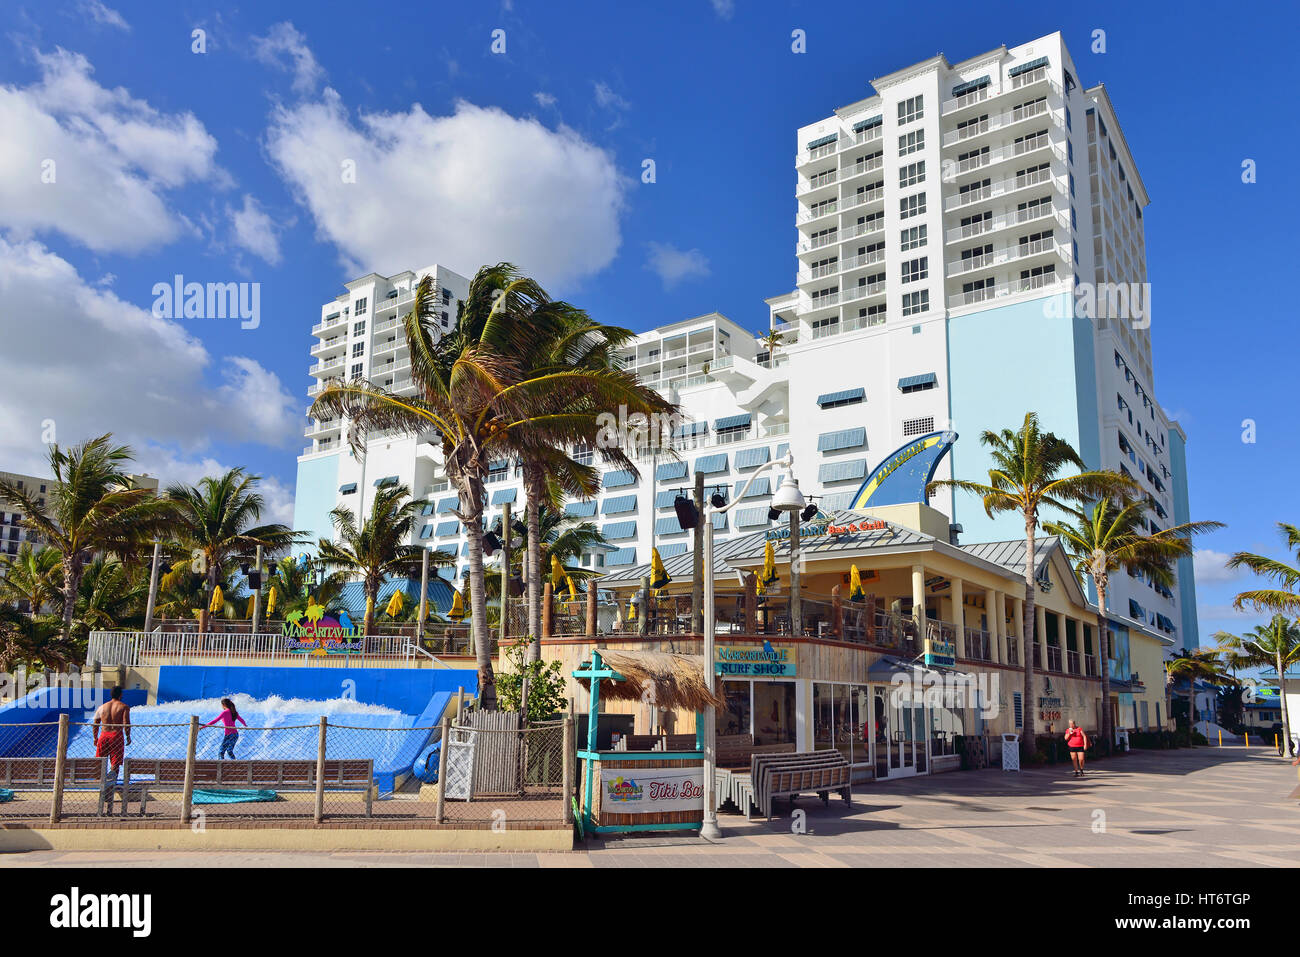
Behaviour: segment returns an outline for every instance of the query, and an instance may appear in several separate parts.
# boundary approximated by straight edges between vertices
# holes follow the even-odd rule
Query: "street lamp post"
[[[161,541],[154,541],[151,571],[144,626],[145,633],[151,632],[152,628],[158,582],[161,550]]]
[[[788,453],[783,458],[769,462],[752,474],[745,486],[731,502],[718,506],[708,503],[701,516],[704,526],[703,580],[704,590],[703,653],[707,681],[711,690],[716,691],[715,658],[715,593],[713,567],[714,528],[712,514],[724,514],[743,498],[755,480],[766,471],[778,466],[784,469],[784,477],[772,500],[772,508],[785,512],[797,512],[804,507],[805,501],[792,472],[793,456]],[[701,837],[712,840],[720,838],[714,795],[716,759],[716,709],[710,706],[704,712],[703,818]]]

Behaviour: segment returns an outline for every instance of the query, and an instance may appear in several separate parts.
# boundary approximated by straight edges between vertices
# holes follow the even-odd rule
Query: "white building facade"
[[[569,504],[570,513],[599,525],[614,551],[589,557],[592,565],[619,567],[647,562],[652,545],[666,558],[690,547],[671,506],[703,471],[706,486],[735,496],[758,466],[790,450],[802,489],[825,509],[844,508],[875,465],[914,437],[950,428],[962,435],[935,476],[985,480],[990,462],[978,439],[982,431],[1018,427],[1026,411],[1038,411],[1043,427],[1072,442],[1089,466],[1122,469],[1144,484],[1153,529],[1188,520],[1184,434],[1155,401],[1142,218],[1148,199],[1104,86],[1084,89],[1059,33],[1013,48],[1002,47],[953,65],[941,55],[874,80],[875,92],[796,132],[796,289],[766,300],[774,336],[763,339],[716,312],[642,333],[622,357],[625,365],[681,405],[689,420],[674,443],[679,459],[644,461],[639,476],[610,471],[596,500]],[[376,439],[363,467],[340,447],[340,423],[320,423],[309,430],[314,444],[299,461],[298,527],[326,534],[320,515],[354,495],[358,510],[372,484],[395,476],[423,497],[427,511],[414,540],[463,557],[465,545],[433,447],[412,438]],[[391,355],[398,386],[405,347],[373,338],[399,310],[416,273],[362,277],[322,311],[315,375],[336,374],[346,363],[383,383]],[[1191,560],[1179,565],[1177,587],[1168,590],[1121,574],[1112,579],[1111,612],[1122,626],[1137,624],[1192,648],[1198,643]],[[1014,515],[990,522],[976,499],[943,491],[930,502],[962,526],[962,542],[1003,540],[1024,533]],[[761,478],[715,531],[721,538],[765,526],[770,486]],[[502,461],[489,477],[489,524],[504,501],[523,503],[517,468]],[[357,298],[386,304],[361,352],[356,353]],[[451,322],[466,281],[432,266],[447,291]]]

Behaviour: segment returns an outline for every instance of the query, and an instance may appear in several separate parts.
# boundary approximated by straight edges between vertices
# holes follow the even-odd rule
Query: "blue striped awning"
[[[633,520],[605,524],[601,529],[601,536],[608,540],[631,538],[636,536],[636,527],[637,523]]]
[[[635,482],[635,475],[629,470],[616,470],[606,473],[603,478],[602,484],[605,489],[611,489],[628,486]]]
[[[657,546],[661,559],[665,559],[679,555],[684,553],[687,548],[687,544],[683,542],[677,543],[669,543]]]
[[[567,503],[564,508],[565,515],[572,517],[588,518],[595,515],[597,505],[595,501],[581,501]]]
[[[952,96],[956,97],[969,92],[983,88],[990,85],[991,81],[989,75],[985,75],[973,80],[959,84],[952,88]]]
[[[680,493],[676,490],[659,491],[656,496],[655,507],[658,509],[674,507],[675,498]]]
[[[388,476],[377,479],[373,483],[375,487],[385,487],[397,485],[399,480],[399,476],[394,475],[392,476]]]
[[[728,525],[728,513],[712,512],[711,518],[715,532],[726,532]]]
[[[1129,598],[1129,606],[1130,616],[1145,622],[1146,618],[1146,612],[1136,600]]]
[[[866,444],[865,427],[859,427],[820,434],[817,449],[822,452],[861,447]]]
[[[450,536],[459,534],[459,522],[454,520],[440,522],[437,524],[435,534],[440,537],[446,536]]]
[[[678,426],[673,432],[672,437],[677,438],[690,437],[703,434],[707,431],[707,422],[691,422]]]
[[[349,494],[357,491],[357,483],[353,482],[354,483],[347,483],[339,487],[339,492],[342,494]]]
[[[656,470],[656,480],[660,481],[684,478],[687,474],[688,467],[685,460],[664,463],[658,466]]]
[[[636,564],[636,548],[625,548],[618,549],[608,554],[605,559],[605,567],[611,567],[627,566]]]
[[[602,513],[608,515],[625,513],[637,510],[637,495],[624,495],[608,498],[603,502]]]
[[[749,508],[736,510],[736,524],[738,528],[765,525],[768,523],[768,510],[765,506],[761,508]]]
[[[433,528],[433,524],[424,524],[418,536],[422,539],[426,539],[431,536]]]
[[[765,475],[754,480],[748,489],[744,497],[751,498],[769,494],[770,492],[770,479]],[[734,494],[738,498],[749,480],[742,480],[735,483]]]
[[[700,457],[695,460],[694,467],[696,473],[709,474],[719,472],[724,472],[728,470],[728,457],[726,453],[719,453]]]
[[[931,372],[917,375],[903,377],[898,380],[898,386],[899,390],[920,385],[936,383],[937,379],[935,373]]]
[[[739,450],[735,454],[735,465],[738,470],[755,468],[769,461],[770,453],[769,446]]]
[[[879,126],[883,123],[883,116],[877,115],[854,124],[852,128],[853,132],[856,133]]]
[[[457,543],[447,543],[436,546],[435,551],[441,552],[449,555],[453,557],[457,555],[459,549]]]
[[[509,489],[503,489],[494,491],[491,498],[491,505],[498,505],[506,503],[515,503],[517,499],[518,489],[513,488]]]
[[[751,413],[743,413],[735,415],[729,416],[717,419],[714,423],[714,427],[715,431],[740,427],[748,427],[752,419]]]
[[[656,521],[655,530],[657,535],[679,534],[685,531],[680,525],[675,515],[669,517],[661,518]]]
[[[820,466],[818,478],[820,483],[825,483],[852,480],[862,480],[866,474],[866,459],[854,459],[825,463]]]
[[[838,133],[833,133],[829,135],[819,138],[808,143],[806,149],[812,149],[838,141]]]
[[[437,504],[437,511],[440,515],[454,510],[458,507],[459,501],[459,497],[453,496],[439,500]]]
[[[1014,77],[1042,66],[1048,65],[1049,61],[1049,57],[1041,57],[1032,61],[1019,65],[1008,70],[1008,76]]]
[[[422,507],[420,513],[422,517],[431,515],[434,513],[435,507],[433,503],[425,503]]]
[[[838,391],[819,395],[816,401],[819,407],[824,407],[829,404],[846,402],[865,398],[865,391],[863,387],[858,387],[851,389]]]

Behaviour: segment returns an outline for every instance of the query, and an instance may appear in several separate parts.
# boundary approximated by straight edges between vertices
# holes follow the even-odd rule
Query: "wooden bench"
[[[720,807],[729,800],[748,815],[748,798],[752,791],[749,782],[749,769],[754,756],[758,754],[794,753],[795,743],[780,743],[764,745],[755,745],[751,734],[745,734],[719,736],[717,740],[715,787],[716,806]]]
[[[18,793],[29,792],[47,792],[53,795],[56,778],[56,757],[2,757],[0,761],[0,786]],[[108,777],[108,757],[98,758],[66,758],[63,785],[64,792],[95,792],[97,796],[97,815],[104,814],[105,804],[108,800],[111,814],[112,782]]]
[[[313,759],[288,760],[195,760],[193,782],[194,788],[226,787],[315,793],[317,783],[317,761]],[[184,759],[154,759],[126,758],[123,765],[123,817],[127,812],[127,798],[133,794],[138,798],[140,816],[145,814],[150,792],[184,792],[185,763]],[[365,793],[366,817],[372,816],[373,790],[373,761],[369,759],[329,759],[324,762],[324,790],[328,792],[348,792]]]
[[[775,798],[786,797],[793,806],[795,796],[807,792],[816,792],[828,806],[830,791],[837,791],[846,803],[851,804],[851,767],[842,753],[836,749],[786,754],[755,754],[752,760],[750,779],[753,803],[770,821]]]

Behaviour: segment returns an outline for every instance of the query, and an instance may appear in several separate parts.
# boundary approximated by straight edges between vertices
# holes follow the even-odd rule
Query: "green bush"
[[[550,719],[565,706],[565,683],[559,661],[548,662],[538,661],[526,663],[526,649],[531,640],[525,639],[506,649],[506,660],[513,670],[500,672],[497,676],[496,691],[500,709],[510,711],[521,711],[524,677],[528,682],[528,696],[525,722],[529,724]]]

